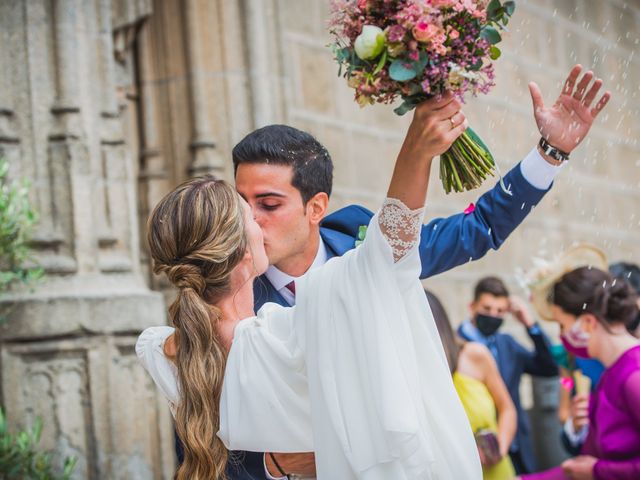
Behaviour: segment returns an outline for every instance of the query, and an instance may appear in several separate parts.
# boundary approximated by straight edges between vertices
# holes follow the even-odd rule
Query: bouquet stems
[[[479,187],[488,176],[494,176],[495,162],[487,147],[471,128],[467,128],[463,134],[455,141],[449,149],[440,156],[440,176],[446,193],[467,191]]]

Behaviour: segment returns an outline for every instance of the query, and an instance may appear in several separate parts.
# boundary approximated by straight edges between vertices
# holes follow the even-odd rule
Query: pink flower
[[[456,2],[456,0],[429,0],[429,4],[437,8],[443,8],[452,7]]]
[[[412,30],[413,35],[415,39],[421,42],[425,43],[431,40],[437,35],[441,33],[441,29],[435,25],[420,21]]]
[[[406,29],[400,25],[394,25],[389,28],[387,34],[387,40],[394,43],[397,42],[401,42],[404,37],[406,33]]]
[[[561,377],[560,380],[561,387],[570,392],[572,391],[574,386],[574,382],[572,378],[568,377]]]
[[[452,28],[450,32],[449,33],[449,38],[453,40],[458,39],[460,35],[458,31],[457,30]]]
[[[474,212],[475,211],[475,207],[474,203],[470,203],[468,207],[465,209],[463,213],[466,215],[468,215]]]

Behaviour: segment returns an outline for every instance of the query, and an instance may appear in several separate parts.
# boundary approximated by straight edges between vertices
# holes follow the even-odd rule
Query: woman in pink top
[[[522,476],[522,480],[562,480],[567,479],[590,480],[640,480],[640,341],[627,331],[626,326],[636,318],[638,311],[636,294],[625,280],[616,280],[608,273],[593,267],[582,267],[565,274],[553,287],[548,298],[553,317],[561,325],[562,341],[568,351],[579,357],[598,359],[606,368],[596,389],[590,398],[588,436],[579,456],[566,461],[559,467],[543,472]]]

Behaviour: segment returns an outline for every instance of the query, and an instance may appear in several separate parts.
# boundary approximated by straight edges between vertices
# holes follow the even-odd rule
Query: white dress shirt
[[[565,162],[557,166],[551,164],[544,159],[535,146],[528,155],[524,158],[520,164],[520,169],[522,174],[526,181],[539,190],[547,190],[551,185],[556,175],[564,168]]]

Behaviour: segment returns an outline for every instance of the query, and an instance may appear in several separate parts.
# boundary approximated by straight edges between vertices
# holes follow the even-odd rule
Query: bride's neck
[[[220,333],[228,350],[230,349],[233,337],[235,327],[241,320],[255,315],[254,308],[253,281],[256,275],[250,269],[244,268],[238,268],[231,273],[230,293],[219,301],[217,305],[220,309],[222,314],[222,318],[219,324]]]

